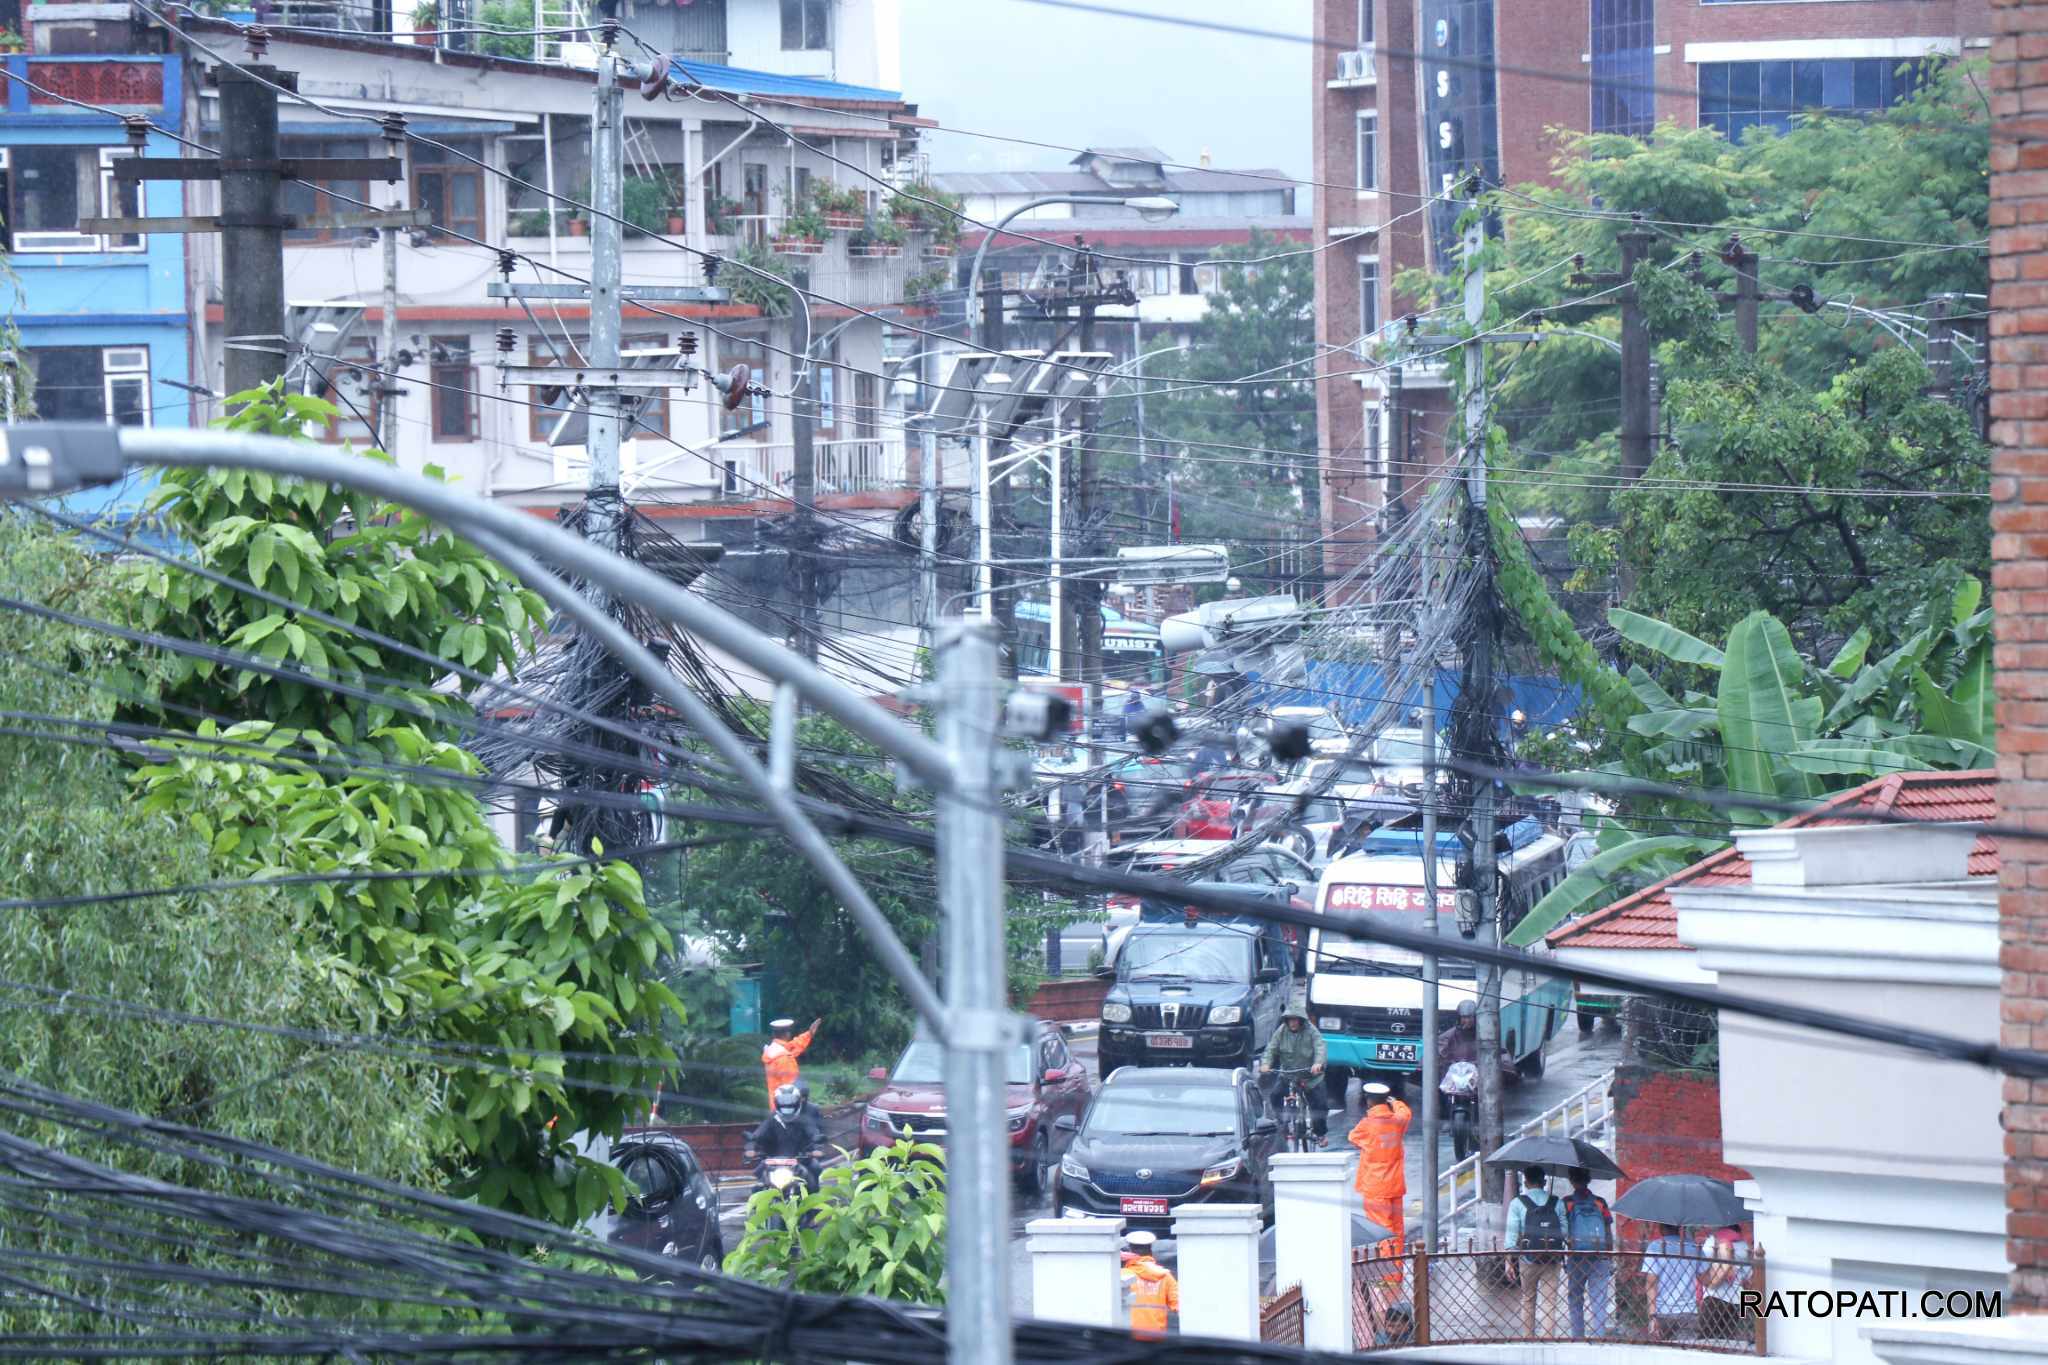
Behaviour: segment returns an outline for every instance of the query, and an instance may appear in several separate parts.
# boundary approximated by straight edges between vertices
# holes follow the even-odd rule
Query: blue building
[[[184,67],[172,55],[20,54],[0,58],[15,78],[4,83],[7,102],[0,119],[0,209],[14,293],[7,306],[32,374],[34,412],[44,420],[113,420],[123,424],[183,427],[189,425],[191,334],[184,238],[175,234],[95,235],[78,231],[81,217],[183,214],[183,187],[175,182],[117,183],[114,161],[132,154],[122,122],[59,98],[146,117],[160,127],[182,131]],[[80,496],[68,505],[124,522],[137,510],[147,489],[133,483]],[[146,152],[152,157],[181,155],[177,143],[160,133],[151,133]]]

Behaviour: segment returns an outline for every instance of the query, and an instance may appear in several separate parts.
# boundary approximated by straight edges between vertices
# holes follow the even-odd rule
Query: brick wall
[[[2048,830],[2048,574],[2048,113],[2048,0],[1999,0],[1994,9],[1992,191],[1992,540],[1999,739],[1999,808],[2004,819]],[[2048,1047],[2048,845],[2002,841],[2001,884],[2002,1041],[2009,1047]],[[2012,1309],[2048,1310],[2048,1083],[2007,1080],[2005,1092],[2009,1257],[2014,1265],[2007,1303]]]
[[[1729,1181],[1750,1179],[1749,1173],[1723,1162],[1719,1080],[1701,1079],[1634,1064],[1617,1066],[1612,1092],[1615,1115],[1615,1160],[1630,1178],[1616,1183],[1617,1196],[1639,1180],[1666,1174],[1696,1174]]]

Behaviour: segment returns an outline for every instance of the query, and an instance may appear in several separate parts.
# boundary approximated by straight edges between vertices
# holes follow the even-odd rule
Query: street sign
[[[1148,586],[1226,581],[1229,577],[1229,555],[1224,545],[1167,545],[1124,547],[1116,551],[1118,581],[1137,586]]]

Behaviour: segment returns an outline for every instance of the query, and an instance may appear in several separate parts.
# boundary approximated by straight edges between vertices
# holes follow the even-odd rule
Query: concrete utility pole
[[[260,386],[283,375],[288,364],[283,273],[283,222],[280,190],[278,86],[296,90],[296,75],[266,66],[237,67],[224,65],[216,68],[221,108],[220,166],[222,251],[227,267],[222,272],[226,393],[233,394]]]
[[[944,915],[944,999],[948,1024],[944,1065],[948,1100],[948,1359],[956,1364],[1007,1365],[1012,1357],[1009,1287],[1010,1182],[1007,1119],[1007,1058],[1018,1037],[1015,1018],[1006,1010],[1003,933],[1004,845],[996,766],[1002,705],[1002,686],[995,632],[986,624],[961,621],[943,627],[938,653],[939,737],[953,775],[947,798],[939,802],[938,870]]]
[[[796,535],[792,545],[793,563],[798,609],[796,648],[808,661],[816,662],[819,647],[818,580],[815,551],[816,465],[815,430],[822,403],[821,368],[807,347],[804,363],[808,368],[806,392],[792,404],[793,446],[792,495]]]
[[[1401,503],[1404,493],[1409,449],[1403,363],[1397,359],[1386,370],[1387,431],[1386,438],[1387,450],[1384,506],[1388,512],[1384,519],[1388,529],[1399,522],[1402,512]]]
[[[1485,236],[1476,199],[1467,202],[1474,218],[1464,234],[1465,280],[1464,317],[1475,334],[1464,343],[1465,383],[1464,427],[1467,489],[1471,510],[1472,547],[1482,580],[1472,599],[1480,616],[1469,662],[1467,705],[1476,706],[1490,727],[1493,708],[1492,652],[1493,608],[1492,560],[1487,517],[1487,476],[1486,453],[1488,423],[1484,341],[1478,336],[1485,314],[1486,280],[1479,260]],[[1500,1051],[1500,971],[1489,966],[1482,981],[1475,1042],[1479,1060],[1479,1150],[1486,1155],[1500,1146],[1503,1139],[1502,1080],[1498,1063]],[[1495,916],[1497,863],[1494,853],[1493,783],[1481,779],[1474,792],[1471,861],[1478,905],[1480,942],[1492,945],[1499,940]],[[1501,1185],[1500,1173],[1483,1165],[1488,1198],[1496,1198]]]
[[[1430,1251],[1438,1250],[1441,1098],[1437,1078],[1440,1067],[1438,1054],[1440,958],[1435,952],[1426,953],[1423,966],[1421,1101],[1423,1128],[1423,1248]],[[1422,802],[1424,919],[1423,932],[1434,936],[1438,931],[1438,835],[1436,737],[1438,725],[1435,692],[1436,660],[1426,660],[1422,684],[1424,787]],[[1435,615],[1434,574],[1428,562],[1424,565],[1426,610]],[[1431,537],[1424,552],[1433,554],[1435,548]]]
[[[1645,229],[1633,226],[1616,237],[1621,255],[1621,331],[1622,467],[1625,478],[1632,481],[1646,473],[1652,459],[1649,381],[1650,343],[1647,324],[1633,280],[1637,265],[1646,259],[1655,237]]]
[[[383,272],[382,304],[378,365],[382,372],[378,377],[380,446],[386,453],[396,457],[398,437],[398,389],[397,374],[398,328],[397,227],[380,228]]]
[[[622,257],[623,129],[623,92],[618,83],[618,58],[608,50],[598,58],[591,133],[593,213],[590,229],[592,251],[588,364],[599,373],[616,372],[621,368]],[[587,522],[589,538],[616,552],[626,511],[619,490],[621,474],[621,413],[624,393],[615,383],[598,382],[588,387],[587,452]]]
[[[1758,259],[1756,253],[1746,250],[1739,236],[1731,234],[1722,251],[1722,259],[1736,277],[1732,300],[1734,306],[1734,324],[1739,344],[1746,353],[1753,355],[1757,352],[1759,341],[1759,308],[1761,297],[1757,272]]]
[[[1102,605],[1104,582],[1099,576],[1085,576],[1074,585],[1074,613],[1083,696],[1090,715],[1089,734],[1100,710],[1103,678],[1104,619]],[[1099,456],[1094,437],[1099,423],[1099,392],[1094,387],[1081,399],[1078,474],[1074,503],[1082,556],[1103,553],[1095,535],[1100,473]],[[1089,290],[1080,303],[1079,350],[1084,354],[1094,353],[1097,303],[1095,254],[1084,249],[1079,256],[1083,287]]]

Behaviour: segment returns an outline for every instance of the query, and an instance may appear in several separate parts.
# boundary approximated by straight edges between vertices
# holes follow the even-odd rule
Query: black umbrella
[[[1695,1174],[1669,1174],[1647,1178],[1635,1184],[1613,1204],[1613,1212],[1644,1222],[1666,1223],[1683,1227],[1717,1227],[1749,1221],[1751,1215],[1734,1192],[1731,1183]]]
[[[1538,1164],[1559,1173],[1583,1167],[1593,1179],[1624,1179],[1624,1173],[1606,1152],[1590,1143],[1579,1139],[1545,1134],[1528,1134],[1510,1141],[1486,1158],[1487,1165],[1523,1167]]]

